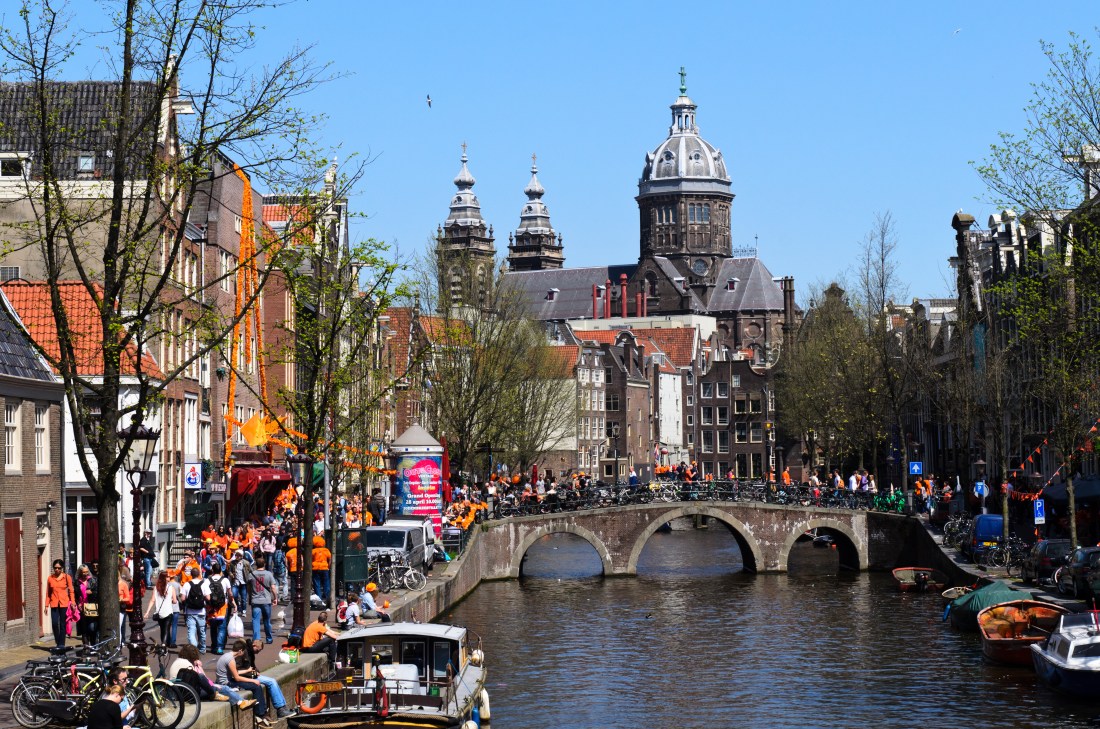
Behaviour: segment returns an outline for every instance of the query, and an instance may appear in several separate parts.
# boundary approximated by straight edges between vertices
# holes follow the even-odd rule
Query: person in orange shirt
[[[286,559],[288,573],[293,574],[298,572],[298,560],[299,550],[297,549],[298,541],[296,537],[291,537],[287,540]]]
[[[205,544],[216,539],[217,535],[217,531],[214,524],[210,523],[206,529],[201,532],[201,537],[204,544]]]
[[[324,538],[316,535],[313,539],[312,562],[312,584],[314,593],[327,603],[329,599],[329,569],[331,557],[331,551],[326,548]]]
[[[789,471],[789,467],[785,467],[782,473],[782,481],[785,486],[791,486],[791,476]]]
[[[68,610],[70,605],[75,605],[75,593],[71,576],[64,572],[64,564],[62,560],[58,559],[52,563],[53,570],[47,581],[47,605],[50,609],[51,615],[51,624],[56,647],[64,646],[66,642],[66,623]]]

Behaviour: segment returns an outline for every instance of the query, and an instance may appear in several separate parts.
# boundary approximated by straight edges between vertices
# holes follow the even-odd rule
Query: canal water
[[[739,548],[725,527],[656,533],[641,554],[638,578],[602,579],[595,549],[575,535],[544,537],[529,551],[522,580],[482,584],[440,621],[464,624],[483,637],[495,729],[811,727],[1100,727],[1100,696],[1094,704],[1070,702],[1040,685],[1031,671],[983,664],[977,634],[960,634],[941,621],[943,603],[939,595],[903,595],[894,589],[890,575],[845,573],[823,577],[742,574]]]

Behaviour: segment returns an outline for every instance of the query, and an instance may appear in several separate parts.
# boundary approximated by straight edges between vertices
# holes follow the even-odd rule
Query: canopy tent
[[[276,483],[282,485],[291,481],[291,475],[285,470],[269,466],[263,466],[255,467],[238,465],[233,469],[230,484],[230,496],[227,506],[227,514],[233,510],[241,500],[257,492],[261,484]]]

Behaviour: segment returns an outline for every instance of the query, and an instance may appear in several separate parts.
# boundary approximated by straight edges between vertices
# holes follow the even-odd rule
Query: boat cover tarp
[[[977,614],[982,610],[993,605],[1014,600],[1027,599],[1034,599],[1031,592],[1017,590],[1000,581],[995,581],[964,595],[950,602],[945,613],[945,618],[950,617],[952,623],[956,628],[974,631],[978,629]]]

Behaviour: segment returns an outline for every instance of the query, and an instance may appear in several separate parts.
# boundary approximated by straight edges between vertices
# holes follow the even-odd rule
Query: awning
[[[255,492],[261,483],[273,483],[277,482],[288,483],[292,481],[290,474],[285,470],[268,466],[256,467],[242,466],[238,465],[232,471],[228,509],[232,508],[240,499]]]

